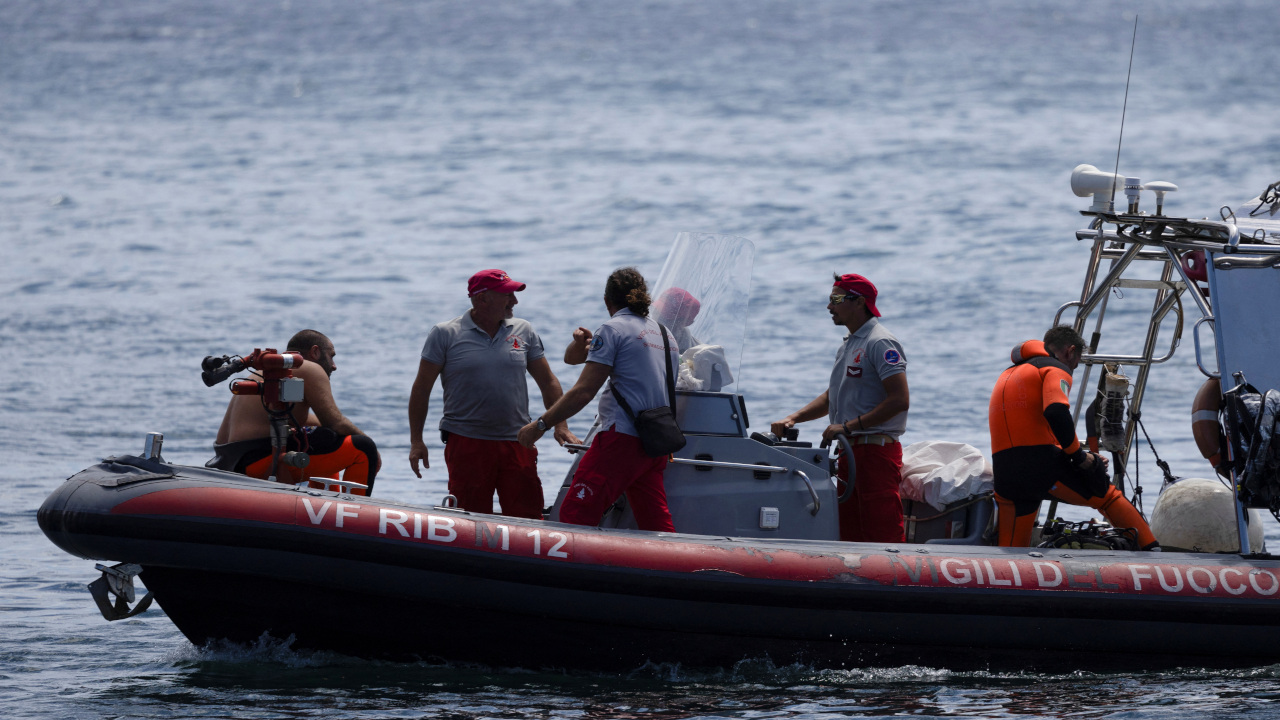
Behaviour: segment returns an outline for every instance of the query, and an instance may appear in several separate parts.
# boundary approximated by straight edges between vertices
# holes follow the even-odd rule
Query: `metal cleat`
[[[350,495],[354,489],[361,489],[365,491],[366,497],[369,492],[368,485],[357,482],[323,477],[312,477],[303,480],[295,484],[295,487],[302,489],[307,489],[311,487],[311,483],[319,483],[324,485],[324,489],[331,491]]]
[[[145,438],[143,456],[146,459],[154,460],[158,462],[163,462],[161,454],[164,438],[163,434],[158,432],[148,432]]]

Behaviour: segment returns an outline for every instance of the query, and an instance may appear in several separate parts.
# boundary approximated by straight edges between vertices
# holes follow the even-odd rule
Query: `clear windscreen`
[[[682,232],[678,234],[657,281],[651,289],[653,317],[671,329],[680,347],[684,359],[692,365],[705,365],[708,358],[718,361],[721,354],[729,372],[716,374],[713,382],[709,379],[700,389],[739,392],[739,374],[745,338],[754,256],[754,243],[744,238],[719,234]]]

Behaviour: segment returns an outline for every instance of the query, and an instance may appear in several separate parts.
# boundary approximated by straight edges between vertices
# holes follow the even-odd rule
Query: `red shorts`
[[[842,541],[900,543],[905,541],[901,500],[899,491],[902,463],[902,447],[899,442],[887,445],[863,444],[852,446],[856,470],[854,493],[848,501],[839,505],[840,537]],[[839,477],[848,480],[847,457],[842,454],[838,462]]]
[[[640,530],[674,532],[662,479],[668,460],[667,456],[655,458],[645,454],[639,438],[612,430],[605,430],[596,434],[589,449],[581,460],[574,475],[570,489],[560,509],[560,522],[591,526],[599,525],[604,512],[624,491]]]
[[[448,489],[457,499],[459,508],[472,512],[493,514],[493,499],[496,491],[504,516],[543,519],[544,499],[541,481],[537,473],[537,448],[525,448],[515,441],[476,439],[450,433],[445,446],[444,456],[449,476]]]

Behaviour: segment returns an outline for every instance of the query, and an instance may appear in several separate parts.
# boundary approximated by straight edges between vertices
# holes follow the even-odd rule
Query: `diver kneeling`
[[[1011,547],[1029,547],[1041,500],[1049,496],[1070,504],[1087,506],[1100,511],[1114,527],[1134,529],[1141,549],[1154,550],[1160,545],[1139,512],[1108,479],[1106,458],[1085,451],[1077,438],[1068,402],[1073,372],[1080,362],[1085,342],[1071,326],[1060,326],[1049,329],[1042,341],[1029,340],[1014,348],[1010,358],[1014,365],[1004,371],[997,382],[990,400],[989,412],[999,545]]]

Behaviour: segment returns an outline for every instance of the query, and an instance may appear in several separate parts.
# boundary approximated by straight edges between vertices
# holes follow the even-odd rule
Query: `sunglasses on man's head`
[[[832,293],[829,298],[830,304],[837,305],[847,301],[852,301],[862,296],[856,294]]]

